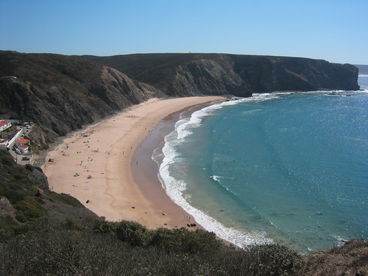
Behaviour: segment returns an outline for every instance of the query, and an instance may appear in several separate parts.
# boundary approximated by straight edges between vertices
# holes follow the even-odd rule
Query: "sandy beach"
[[[190,222],[194,222],[192,218],[168,198],[157,179],[155,168],[148,164],[147,160],[140,165],[140,158],[134,155],[142,142],[154,129],[157,124],[165,118],[170,118],[170,115],[189,108],[223,100],[224,97],[195,97],[164,99],[151,99],[86,128],[73,133],[53,149],[47,153],[45,162],[42,168],[48,177],[50,189],[56,192],[69,194],[77,198],[89,209],[110,221],[129,220],[136,221],[150,228],[166,227],[171,228],[186,226]],[[149,153],[144,153],[140,148],[141,156],[146,155],[146,160]],[[133,165],[135,177],[132,170]]]

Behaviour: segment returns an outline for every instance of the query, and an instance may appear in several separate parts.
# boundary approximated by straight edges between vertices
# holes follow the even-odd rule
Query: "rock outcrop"
[[[348,64],[336,64],[325,61],[304,58],[242,55],[216,54],[136,54],[105,57],[85,56],[83,57],[115,68],[133,78],[156,87],[168,95],[176,96],[206,94],[216,95],[231,94],[238,96],[249,96],[253,92],[294,91],[329,90],[339,89],[344,90],[354,90],[359,89],[357,82],[358,68]]]
[[[351,240],[341,247],[337,247],[327,251],[323,251],[304,256],[304,266],[299,275],[368,275],[368,242],[364,240]]]
[[[15,217],[16,211],[15,209],[6,197],[1,197],[0,195],[0,217]]]
[[[76,57],[46,54],[23,54],[11,52],[0,52],[0,117],[14,118],[33,121],[48,131],[52,135],[64,135],[73,130],[80,128],[84,125],[95,121],[131,105],[138,103],[152,97],[162,96],[161,92],[146,84],[135,81],[115,69]]]

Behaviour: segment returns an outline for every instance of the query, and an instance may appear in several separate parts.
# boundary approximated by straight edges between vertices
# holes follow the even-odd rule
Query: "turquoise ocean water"
[[[232,101],[207,107],[192,114],[190,118],[184,117],[176,124],[175,130],[166,137],[161,156],[154,156],[155,160],[160,160],[160,174],[161,180],[169,196],[178,204],[195,217],[197,222],[220,237],[241,246],[274,242],[284,244],[304,253],[330,248],[352,238],[368,238],[368,90],[357,92],[326,92],[259,94],[249,98]],[[368,89],[368,76],[360,76],[359,81],[362,89]]]

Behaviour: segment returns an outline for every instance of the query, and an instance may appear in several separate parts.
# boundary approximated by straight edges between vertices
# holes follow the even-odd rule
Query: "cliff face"
[[[325,90],[333,90],[337,89],[344,90],[354,90],[359,89],[357,82],[357,76],[358,72],[356,67],[348,64],[341,65],[332,63],[322,60],[316,60],[303,58],[281,57],[237,56],[233,56],[236,69],[235,70],[242,78],[250,90],[259,92],[288,91],[302,91]]]
[[[103,57],[88,56],[80,57],[49,54],[23,54],[14,52],[0,51],[0,118],[14,118],[34,121],[50,134],[56,136],[65,134],[129,106],[140,102],[152,97],[206,95],[224,95],[249,96],[254,92],[290,91],[302,91],[324,89],[358,89],[357,80],[357,68],[350,65],[331,64],[326,61],[299,58],[234,55],[222,54],[152,54]]]
[[[193,94],[209,94],[213,95],[228,94],[233,94],[237,96],[249,96],[253,92],[294,91],[327,90],[337,89],[346,90],[360,89],[357,83],[357,68],[347,64],[335,64],[322,60],[317,60],[302,58],[240,55],[216,54],[138,54],[134,55],[113,56],[109,57],[83,56],[83,57],[115,68],[133,78],[152,85],[169,95],[178,96]]]
[[[79,58],[59,55],[40,54],[23,54],[8,52],[0,52],[0,117],[17,118],[34,121],[48,131],[56,135],[64,135],[72,130],[78,129],[84,124],[91,123],[126,107],[140,102],[155,96],[162,96],[161,92],[146,84],[135,81],[115,69]]]

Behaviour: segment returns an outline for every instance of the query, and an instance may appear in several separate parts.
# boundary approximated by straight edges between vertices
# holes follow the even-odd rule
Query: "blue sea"
[[[161,152],[152,157],[160,163],[159,175],[168,195],[191,215],[206,229],[215,233],[220,237],[242,247],[256,244],[277,243],[289,246],[302,253],[312,252],[331,248],[353,238],[368,238],[368,76],[359,76],[361,91],[319,91],[303,93],[286,93],[256,94],[250,98],[233,100],[207,107],[181,118],[175,125],[175,130],[165,137],[165,144]]]

